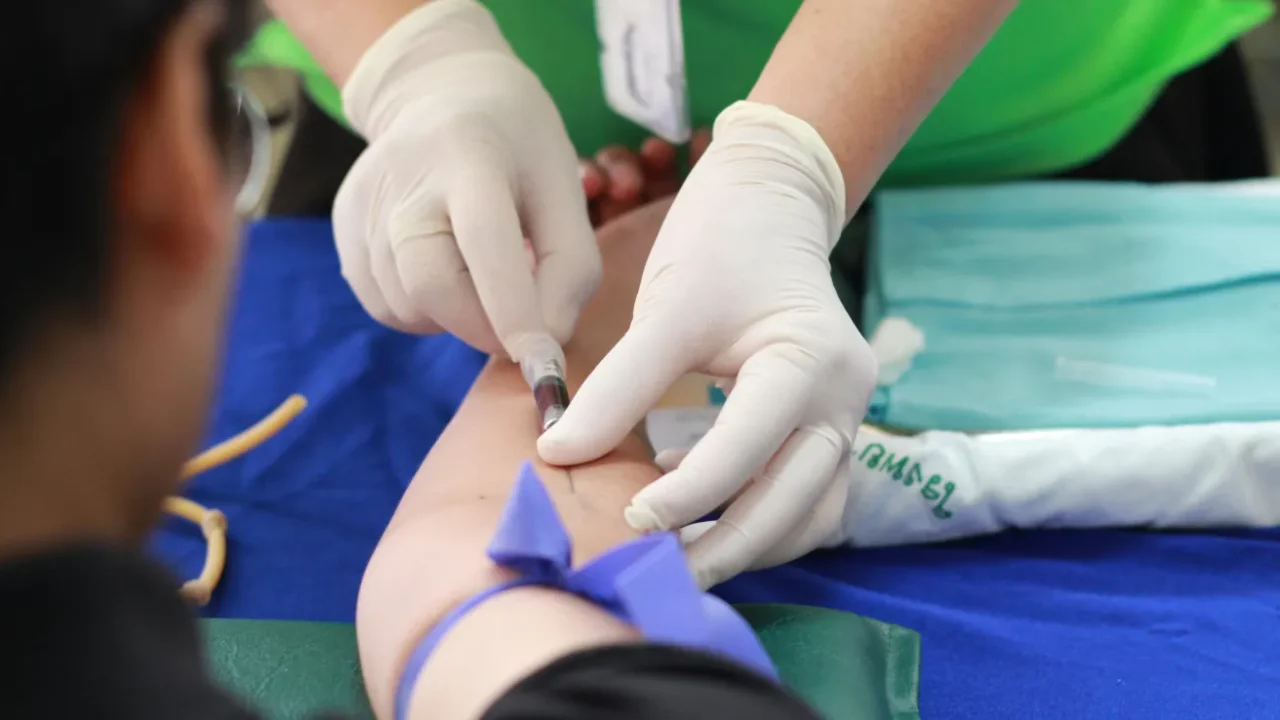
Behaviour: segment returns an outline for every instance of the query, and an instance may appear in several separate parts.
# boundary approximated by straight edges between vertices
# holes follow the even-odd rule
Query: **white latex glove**
[[[371,143],[349,172],[335,200],[334,227],[343,273],[366,310],[380,322],[403,331],[426,334],[447,331],[490,353],[503,349],[514,359],[522,359],[529,344],[547,345],[548,334],[562,344],[571,334],[580,309],[600,281],[600,257],[588,216],[575,153],[554,103],[532,72],[515,57],[489,12],[474,0],[434,0],[407,15],[373,44],[361,59],[343,90],[345,112],[353,125]],[[531,269],[524,237],[531,238],[537,269]]]
[[[687,547],[691,566],[704,588],[738,574],[775,547],[788,547],[795,556],[839,539],[839,521],[848,491],[847,455],[875,384],[875,359],[839,301],[831,280],[828,256],[846,220],[843,181],[834,157],[811,126],[773,107],[741,102],[726,109],[715,122],[712,142],[675,199],[645,266],[629,330],[587,379],[560,421],[539,439],[539,455],[552,464],[574,464],[597,458],[614,448],[680,375],[695,370],[737,381],[714,427],[696,444],[680,466],[635,495],[624,516],[640,532],[683,528],[733,499],[716,527]]]

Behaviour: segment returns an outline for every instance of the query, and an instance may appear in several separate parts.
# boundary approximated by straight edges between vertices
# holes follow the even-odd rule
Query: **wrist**
[[[432,0],[405,14],[393,23],[364,50],[341,85],[344,110],[353,127],[367,138],[376,137],[393,120],[396,109],[424,94],[424,89],[438,83],[458,79],[449,67],[438,71],[435,66],[440,61],[463,54],[482,54],[506,56],[519,63],[489,11],[476,0]]]
[[[839,172],[842,180],[841,191],[845,209],[845,222],[851,218],[875,182],[875,177],[865,178],[868,157],[866,152],[852,141],[858,138],[849,132],[852,121],[847,115],[839,115],[823,103],[804,97],[799,88],[781,85],[776,87],[766,82],[767,78],[763,76],[748,96],[748,101],[776,108],[809,127],[822,142]]]
[[[713,128],[713,145],[746,142],[767,149],[776,161],[802,174],[818,191],[818,200],[831,220],[837,239],[840,230],[852,215],[852,209],[848,209],[845,179],[836,158],[822,137],[812,125],[772,104],[748,100],[734,103],[719,114]]]

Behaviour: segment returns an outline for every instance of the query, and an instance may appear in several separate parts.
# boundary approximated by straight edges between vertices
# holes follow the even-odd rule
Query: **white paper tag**
[[[683,42],[679,0],[595,0],[597,30],[601,44],[601,67],[606,100],[614,111],[673,143],[683,143],[689,139],[691,132],[686,90]]]
[[[721,408],[713,406],[684,408],[659,408],[651,411],[646,417],[646,432],[655,453],[667,450],[686,450],[691,448],[714,424]]]

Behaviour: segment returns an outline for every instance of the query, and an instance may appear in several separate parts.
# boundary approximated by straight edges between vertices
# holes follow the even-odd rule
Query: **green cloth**
[[[920,637],[913,631],[839,611],[787,605],[747,605],[738,607],[757,632],[788,685],[831,720],[918,720]],[[349,624],[217,619],[202,621],[212,669],[222,683],[274,720],[301,720],[323,710],[345,712],[358,719],[371,717],[360,674],[353,626]]]
[[[1127,132],[1171,77],[1207,59],[1236,37],[1265,21],[1273,9],[1270,0],[1024,0],[922,125],[883,177],[888,185],[989,181],[1059,171],[1085,162],[1106,151]],[[609,110],[603,99],[592,0],[485,0],[517,53],[537,73],[559,106],[578,152],[587,157],[608,143],[638,144],[648,133]],[[708,127],[721,109],[746,95],[801,0],[683,0],[682,8],[691,113],[695,127]],[[341,118],[340,96],[299,43],[277,22],[263,28],[243,57],[244,64],[285,66],[302,72],[308,93],[328,112]],[[833,82],[817,67],[810,82]]]

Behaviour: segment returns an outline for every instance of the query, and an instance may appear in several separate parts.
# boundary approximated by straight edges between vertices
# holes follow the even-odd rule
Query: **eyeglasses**
[[[272,128],[260,101],[249,89],[238,83],[232,83],[230,89],[234,110],[234,118],[232,128],[230,164],[231,179],[238,191],[235,198],[235,210],[238,217],[245,218],[251,215],[261,202],[269,178],[272,152]]]

